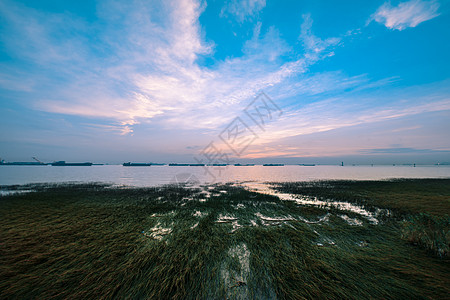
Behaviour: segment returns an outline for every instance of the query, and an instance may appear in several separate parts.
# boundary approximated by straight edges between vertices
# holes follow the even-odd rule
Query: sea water
[[[15,185],[36,183],[87,182],[94,182],[109,183],[118,185],[141,186],[153,186],[173,183],[194,182],[202,184],[226,182],[274,182],[328,180],[338,179],[349,180],[381,180],[397,178],[450,178],[450,166],[427,166],[419,165],[415,167],[411,166],[338,166],[323,165],[309,166],[290,165],[280,166],[227,166],[223,167],[177,166],[125,167],[121,165],[100,165],[91,167],[65,166],[60,167],[50,166],[0,166],[0,185]]]

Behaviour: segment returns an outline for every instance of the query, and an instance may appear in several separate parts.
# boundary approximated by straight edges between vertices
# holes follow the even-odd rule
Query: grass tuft
[[[448,257],[450,245],[450,217],[446,216],[435,216],[425,213],[421,213],[416,215],[410,216],[404,221],[402,231],[402,238],[413,244],[419,245],[432,252],[442,258]]]

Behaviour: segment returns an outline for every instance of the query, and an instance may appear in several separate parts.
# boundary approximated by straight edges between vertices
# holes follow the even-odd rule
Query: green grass
[[[0,299],[78,299],[82,298],[179,299],[304,299],[428,298],[443,299],[450,295],[449,258],[440,258],[418,246],[440,238],[429,234],[436,231],[435,225],[448,231],[448,223],[438,223],[446,214],[432,208],[435,203],[448,212],[448,181],[419,180],[404,182],[329,182],[281,184],[277,188],[287,192],[321,197],[328,200],[337,199],[363,204],[369,208],[381,207],[392,209],[396,213],[375,226],[359,215],[325,208],[302,206],[290,201],[282,201],[276,197],[252,192],[231,185],[213,186],[210,197],[201,189],[190,189],[171,186],[154,188],[132,188],[123,189],[94,184],[15,187],[32,189],[36,192],[0,198]],[[361,221],[363,226],[351,226],[341,218],[343,214]],[[411,223],[411,232],[420,234],[409,240],[407,221]],[[327,215],[329,220],[313,223]],[[387,195],[396,195],[391,204]],[[438,225],[428,223],[431,217]],[[414,197],[413,203],[408,202],[408,197]]]

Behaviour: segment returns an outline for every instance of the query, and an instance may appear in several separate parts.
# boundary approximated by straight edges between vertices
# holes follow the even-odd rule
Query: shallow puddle
[[[351,212],[360,215],[366,219],[373,224],[378,224],[377,216],[382,213],[389,214],[389,212],[381,209],[377,209],[375,213],[369,211],[360,206],[348,202],[340,201],[324,201],[320,200],[316,197],[312,197],[293,194],[279,192],[273,189],[271,184],[265,183],[247,182],[242,185],[251,191],[264,194],[272,195],[286,201],[293,201],[300,205],[321,207],[322,208],[329,209],[333,208],[338,210]],[[351,225],[362,225],[360,220],[352,219],[347,217],[346,221]],[[304,220],[305,222],[310,223],[312,221]]]

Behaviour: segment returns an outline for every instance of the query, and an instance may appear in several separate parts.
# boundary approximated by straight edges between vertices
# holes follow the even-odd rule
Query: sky
[[[336,164],[344,160],[349,163],[364,164],[418,163],[431,164],[450,161],[450,1],[439,0],[383,1],[305,1],[253,0],[207,1],[185,0],[161,1],[102,1],[0,0],[0,157],[8,161],[30,161],[33,156],[48,162],[60,160],[117,163],[128,161],[163,162],[217,162],[220,157],[236,162],[319,163]]]

